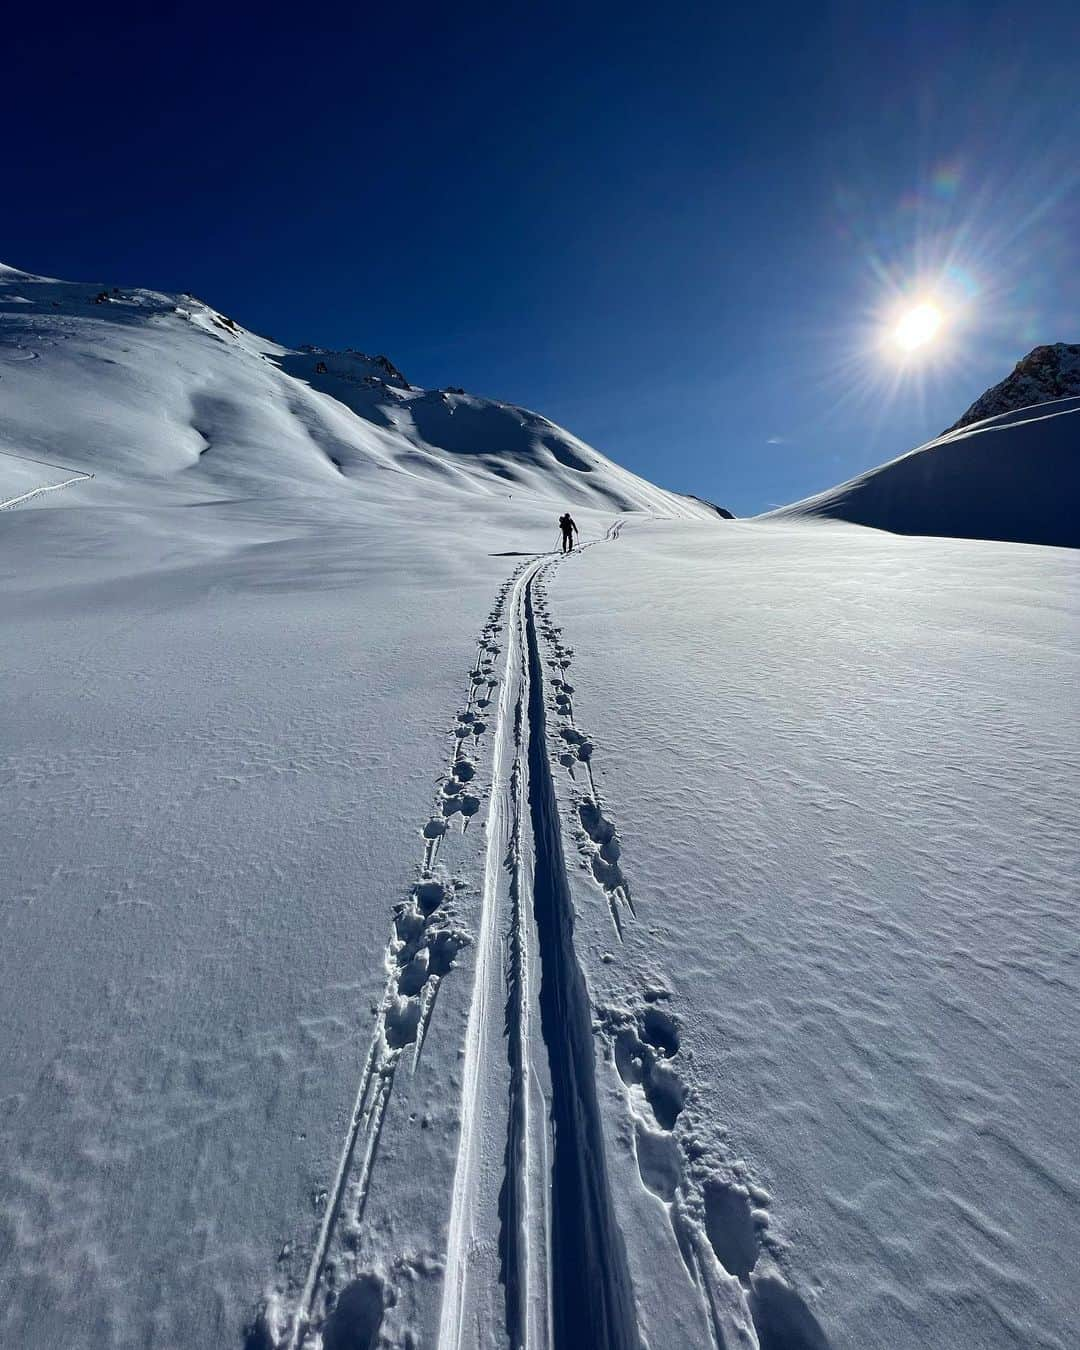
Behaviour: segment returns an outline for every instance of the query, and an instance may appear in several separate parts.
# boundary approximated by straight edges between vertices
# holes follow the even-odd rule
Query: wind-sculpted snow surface
[[[389,1285],[357,1257],[383,1129],[403,1058],[411,1074],[417,1073],[440,987],[470,937],[456,922],[457,895],[467,883],[450,881],[439,863],[440,848],[459,822],[463,834],[480,807],[478,764],[498,679],[494,672],[509,583],[502,587],[478,639],[475,661],[469,673],[463,706],[456,716],[448,768],[440,778],[435,810],[419,832],[421,859],[409,898],[396,906],[384,958],[387,977],[335,1175],[318,1202],[322,1215],[310,1247],[301,1284],[290,1259],[283,1281],[272,1291],[245,1340],[250,1350],[263,1346],[288,1345],[291,1350],[320,1336],[326,1344],[372,1342],[383,1320]],[[362,1336],[356,1328],[367,1319],[371,1330]]]
[[[9,1297],[2,1311],[4,1342],[29,1347],[164,1344],[341,1349],[390,1345],[764,1349],[1066,1345],[1077,1315],[1071,1273],[1077,1014],[1072,897],[1078,745],[1065,729],[1076,626],[1074,555],[1004,546],[900,540],[834,526],[583,524],[595,541],[562,562],[548,558],[550,516],[492,516],[440,528],[418,510],[357,516],[294,499],[283,509],[225,502],[212,513],[127,507],[122,549],[109,512],[93,506],[7,513],[3,560],[34,558],[3,603],[24,640],[9,656],[3,771],[9,820],[3,980],[7,1025],[0,1212]],[[504,556],[533,541],[538,550],[506,577]]]
[[[596,1006],[595,1026],[626,1095],[620,1110],[617,1089],[608,1123],[608,1148],[624,1163],[630,1136],[640,1187],[621,1185],[623,1231],[634,1234],[632,1248],[637,1277],[635,1315],[646,1344],[713,1345],[718,1350],[758,1345],[767,1350],[825,1350],[829,1343],[812,1310],[780,1271],[783,1247],[768,1236],[770,1195],[754,1183],[744,1162],[733,1160],[723,1138],[699,1117],[687,1128],[697,1096],[692,1067],[680,1058],[681,1035],[669,985],[654,963],[646,977],[609,951],[600,958],[608,991],[618,990],[617,1001]],[[605,815],[594,769],[594,744],[575,727],[570,673],[574,654],[550,614],[546,586],[536,586],[536,602],[550,670],[550,709],[561,728],[551,755],[565,773],[561,788],[565,832],[577,841],[582,870],[603,891],[620,948],[627,929],[649,920],[647,897],[640,916],[620,862],[623,850],[616,828]],[[582,1327],[565,1344],[599,1344],[597,1336],[582,1337]],[[657,1278],[678,1252],[682,1267]],[[666,1211],[667,1224],[656,1214],[655,1201]],[[622,528],[615,526],[608,539],[618,538]]]
[[[997,540],[1077,548],[1080,540],[1080,398],[1067,398],[1001,414],[954,430],[903,456],[825,492],[768,514],[760,519],[835,519],[902,534]]]
[[[623,1130],[609,1098],[609,1171],[634,1158],[648,1202],[624,1181],[612,1185],[623,1233],[644,1231],[649,1205],[701,1220],[712,1254],[746,1293],[761,1346],[906,1347],[1070,1347],[1079,1317],[1074,1244],[1080,1197],[1071,1179],[1080,1146],[1080,1100],[1072,1067],[1080,1037],[1075,907],[1080,751],[1071,705],[1078,655],[1078,562],[1071,552],[1006,545],[897,539],[844,526],[725,525],[723,532],[628,525],[617,549],[592,548],[548,583],[579,729],[587,728],[598,807],[615,834],[636,910],[616,937],[586,830],[570,880],[577,916],[575,942],[631,1118]],[[689,1306],[656,1252],[635,1240],[628,1256],[649,1345],[682,1344],[671,1311]],[[575,762],[561,780],[568,831],[592,789]]]

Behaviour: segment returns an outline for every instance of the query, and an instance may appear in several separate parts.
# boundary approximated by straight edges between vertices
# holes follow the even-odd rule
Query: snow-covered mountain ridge
[[[69,283],[1,267],[0,280],[0,502],[54,486],[40,470],[50,466],[109,479],[113,492],[134,486],[207,495],[286,493],[396,498],[435,494],[529,497],[575,507],[716,519],[705,504],[662,490],[615,464],[540,414],[454,389],[425,390],[414,387],[387,357],[306,347],[296,351],[259,336],[192,295]]]

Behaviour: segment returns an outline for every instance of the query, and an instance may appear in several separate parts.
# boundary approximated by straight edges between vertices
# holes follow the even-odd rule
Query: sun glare
[[[903,352],[910,353],[931,343],[937,337],[945,317],[940,308],[932,302],[924,301],[908,309],[900,315],[892,331],[892,337],[895,344]]]

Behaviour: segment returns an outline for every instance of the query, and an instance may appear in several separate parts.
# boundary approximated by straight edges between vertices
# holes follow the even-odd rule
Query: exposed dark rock
[[[953,431],[985,419],[1026,407],[1038,405],[1062,398],[1080,395],[1080,344],[1055,343],[1036,347],[1019,362],[1008,377],[985,392],[947,431]]]
[[[701,502],[705,505],[710,507],[722,518],[728,520],[737,519],[733,512],[695,494],[690,493],[682,494],[693,500]]]

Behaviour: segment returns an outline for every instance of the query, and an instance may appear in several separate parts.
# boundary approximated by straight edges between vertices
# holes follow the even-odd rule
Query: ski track
[[[458,1154],[451,1206],[438,1342],[441,1350],[464,1350],[482,1339],[475,1308],[495,1283],[503,1286],[506,1341],[512,1348],[551,1344],[558,1272],[552,1270],[549,1249],[554,1207],[549,1186],[553,1149],[544,1123],[547,1105],[543,1068],[534,1058],[538,934],[533,920],[534,840],[528,828],[537,739],[531,691],[543,689],[530,597],[543,574],[561,562],[560,554],[527,563],[516,575],[509,605],[506,664],[497,719],[479,941],[465,1044]],[[492,1218],[481,1183],[486,1143],[493,1148],[491,1118],[504,1119],[503,1172],[496,1208],[499,1232],[495,1257],[484,1268],[485,1224]],[[490,1101],[494,1064],[503,1055],[507,1066],[506,1101]],[[618,537],[621,521],[607,531],[607,540]],[[501,1027],[495,1019],[500,1005],[504,1011]],[[549,802],[549,819],[558,822]]]
[[[541,974],[538,1007],[551,1084],[550,1116],[553,1135],[549,1243],[552,1297],[552,1346],[562,1350],[584,1344],[603,1350],[631,1350],[640,1343],[625,1246],[616,1221],[604,1154],[603,1130],[597,1094],[591,1003],[574,945],[574,911],[566,873],[559,808],[552,777],[546,726],[545,689],[532,586],[524,594],[528,648],[528,735],[529,799],[535,852],[534,907]]]
[[[744,1162],[729,1160],[723,1147],[679,1123],[692,1099],[692,1088],[677,1064],[682,1042],[677,1017],[666,1007],[671,995],[655,977],[641,984],[629,1007],[595,1009],[601,1034],[623,1087],[633,1128],[634,1150],[641,1183],[665,1205],[680,1255],[702,1302],[704,1318],[715,1350],[828,1350],[828,1340],[809,1307],[786,1281],[778,1263],[784,1246],[769,1234],[769,1193],[754,1183]],[[605,811],[594,775],[595,744],[576,724],[570,679],[573,652],[549,614],[544,574],[539,575],[531,591],[539,632],[545,643],[549,687],[548,708],[556,728],[548,756],[565,770],[564,791],[570,803],[563,820],[567,834],[577,842],[581,865],[604,894],[618,941],[638,914],[621,864],[622,843]],[[618,539],[621,521],[608,532],[606,540]]]
[[[0,510],[11,509],[45,493],[56,491],[79,482],[90,480],[95,476],[91,473],[73,470],[68,466],[54,464],[10,451],[0,451],[5,456],[25,462],[39,464],[75,475],[61,482],[39,486],[19,495],[0,501]]]
[[[483,1109],[488,1055],[498,1055],[502,1029],[495,1020],[505,990],[504,1014],[510,1079],[503,1182],[500,1192],[499,1275],[506,1289],[505,1321],[511,1345],[529,1343],[528,1322],[535,1296],[528,1197],[530,1131],[528,1127],[528,980],[525,936],[527,880],[521,865],[524,798],[527,787],[521,752],[525,721],[523,594],[542,562],[528,564],[516,581],[508,609],[506,671],[501,690],[493,764],[481,917],[472,1000],[466,1029],[458,1155],[452,1196],[438,1343],[442,1350],[460,1350],[473,1327],[469,1293],[476,1275],[474,1255],[483,1225],[481,1184]],[[509,934],[504,941],[503,911],[509,907]]]
[[[619,1007],[593,1007],[574,943],[575,916],[563,846],[564,836],[576,844],[580,865],[602,894],[619,943],[638,915],[622,865],[622,843],[596,788],[593,742],[575,723],[570,669],[574,654],[550,616],[546,582],[564,556],[542,555],[523,562],[501,588],[478,641],[447,771],[438,781],[435,808],[423,829],[419,875],[408,900],[397,905],[384,957],[388,976],[339,1160],[299,1296],[280,1295],[292,1309],[276,1335],[259,1319],[248,1336],[248,1350],[315,1350],[334,1309],[359,1315],[357,1347],[373,1344],[361,1329],[375,1299],[353,1257],[395,1078],[404,1060],[411,1073],[418,1065],[441,983],[465,943],[474,942],[475,968],[464,1043],[460,1119],[437,1342],[439,1350],[477,1350],[495,1342],[517,1350],[640,1350],[642,1341],[628,1261],[607,1166],[597,1078],[597,1043],[622,1084],[640,1182],[666,1209],[673,1241],[699,1298],[701,1323],[714,1350],[828,1350],[828,1342],[812,1312],[780,1272],[783,1247],[769,1232],[769,1196],[723,1148],[686,1124],[694,1090],[680,1067],[681,1033],[668,991],[653,977]],[[494,728],[479,932],[473,940],[454,924],[454,887],[437,867],[441,843],[460,815],[463,831],[480,809],[476,753],[491,724]],[[619,538],[620,522],[575,552]],[[490,1160],[502,1150],[496,1201]],[[501,676],[494,668],[505,623],[505,650]]]
[[[499,681],[494,669],[507,598],[521,567],[501,588],[477,642],[476,656],[469,673],[464,703],[455,720],[448,770],[437,780],[434,810],[420,832],[422,845],[418,877],[407,900],[396,905],[384,957],[387,979],[335,1173],[298,1298],[280,1290],[277,1297],[292,1305],[284,1333],[271,1330],[265,1308],[253,1323],[246,1342],[250,1347],[277,1346],[295,1350],[318,1341],[322,1328],[349,1285],[351,1261],[348,1237],[362,1222],[376,1161],[383,1123],[402,1059],[415,1073],[433,1015],[439,986],[470,937],[454,923],[455,886],[440,872],[437,862],[442,841],[459,816],[464,831],[480,807],[480,796],[469,787],[477,773],[476,756],[486,732],[490,706]]]
[[[573,943],[573,919],[547,741],[544,676],[534,598],[540,579],[558,560],[533,562],[519,577],[511,599],[506,674],[500,703],[477,968],[467,1031],[458,1159],[455,1174],[438,1344],[441,1350],[471,1350],[483,1341],[473,1313],[494,1280],[504,1288],[506,1342],[512,1347],[590,1345],[599,1350],[632,1350],[639,1342],[626,1257],[609,1190],[596,1086],[591,1007]],[[490,1216],[482,1166],[491,1146],[491,1082],[496,1055],[508,1057],[508,1100],[501,1104],[505,1124],[504,1167],[498,1202],[498,1267],[484,1260],[484,1227]],[[494,1025],[499,1007],[504,1009],[503,1026]]]

